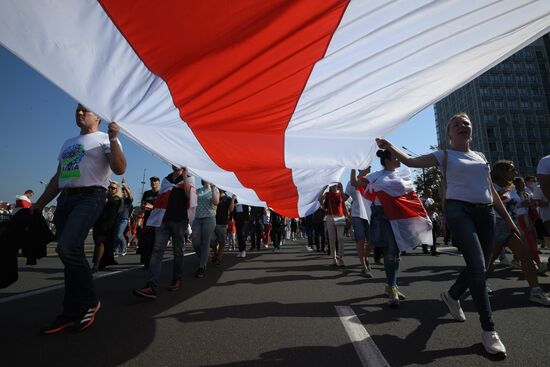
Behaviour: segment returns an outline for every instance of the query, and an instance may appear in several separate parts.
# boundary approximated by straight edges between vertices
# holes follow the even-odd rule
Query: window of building
[[[499,109],[504,109],[506,106],[504,101],[500,100],[496,100],[494,103],[496,108]]]
[[[530,104],[529,101],[520,101],[520,108],[526,110],[528,110],[530,108]]]

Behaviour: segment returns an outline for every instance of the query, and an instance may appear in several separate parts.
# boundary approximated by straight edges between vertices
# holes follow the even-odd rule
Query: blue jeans
[[[65,292],[63,303],[63,314],[70,318],[78,316],[81,310],[87,308],[95,306],[98,301],[89,265],[84,250],[84,242],[88,235],[90,230],[104,208],[106,201],[106,191],[98,191],[83,193],[70,193],[63,191],[57,201],[57,206],[54,219],[57,230],[56,234],[58,239],[57,250],[60,258],[64,265]]]
[[[128,224],[128,218],[118,218],[117,224],[115,226],[115,231],[113,241],[113,250],[115,254],[120,254],[126,252],[127,248],[127,242],[124,236],[124,232]]]
[[[200,261],[199,266],[201,267],[205,267],[207,263],[208,259],[208,253],[210,241],[212,235],[216,226],[216,221],[214,216],[211,217],[195,218],[192,225],[192,241],[193,247],[198,256]]]
[[[393,287],[397,285],[396,282],[400,261],[400,252],[395,239],[391,225],[382,207],[378,205],[371,205],[371,218],[369,230],[369,238],[375,246],[383,249],[384,259],[384,265],[388,286]]]
[[[168,242],[170,238],[172,239],[173,253],[174,253],[173,262],[173,270],[172,281],[179,280],[182,278],[184,259],[185,234],[188,224],[188,220],[183,220],[181,221],[171,221],[163,222],[155,231],[155,240],[148,271],[148,285],[155,289],[158,287],[159,278],[162,266],[162,260]]]
[[[445,211],[447,223],[454,241],[461,250],[466,266],[450,289],[448,294],[457,301],[469,287],[473,301],[478,312],[483,331],[494,331],[491,307],[486,286],[486,267],[492,253],[495,234],[495,214],[492,206],[480,206],[456,200],[447,200]]]

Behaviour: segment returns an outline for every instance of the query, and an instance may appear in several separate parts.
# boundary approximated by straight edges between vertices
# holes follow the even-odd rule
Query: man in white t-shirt
[[[81,332],[91,326],[101,305],[96,295],[89,265],[84,252],[84,241],[106,203],[106,193],[112,171],[120,176],[126,170],[126,161],[120,143],[117,138],[119,127],[114,121],[108,125],[108,134],[99,131],[100,117],[79,103],[75,116],[77,125],[80,129],[80,135],[65,141],[58,156],[58,166],[57,171],[46,187],[43,194],[31,208],[33,212],[42,212],[43,208],[60,193],[55,214],[56,234],[58,239],[57,252],[65,267],[65,291],[62,313],[40,331],[44,334],[56,333],[68,328]]]

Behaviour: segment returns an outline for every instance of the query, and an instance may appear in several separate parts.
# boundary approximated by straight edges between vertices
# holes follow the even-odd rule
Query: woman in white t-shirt
[[[519,260],[526,279],[531,288],[530,293],[529,300],[533,302],[547,306],[550,306],[550,299],[539,286],[536,270],[531,256],[525,243],[526,239],[525,234],[521,238],[515,235],[507,228],[504,220],[497,214],[496,221],[495,245],[488,269],[491,269],[493,263],[504,247],[509,247],[513,253],[515,258]],[[522,203],[515,189],[512,181],[517,173],[512,161],[500,160],[493,165],[491,173],[493,184],[510,216],[516,223],[521,210]]]
[[[526,191],[524,179],[520,177],[517,177],[513,180],[515,188],[511,193],[512,197],[519,203],[516,212],[520,230],[523,238],[527,244],[533,260],[537,265],[539,273],[543,274],[547,271],[546,264],[541,263],[538,251],[536,240],[536,235],[534,223],[529,216],[529,207],[536,205],[532,194]]]
[[[446,303],[452,316],[458,321],[465,321],[465,315],[460,305],[459,298],[469,289],[480,319],[482,330],[482,343],[486,351],[493,355],[506,356],[506,349],[495,330],[486,284],[486,266],[491,256],[494,239],[495,217],[494,208],[498,211],[512,233],[520,234],[518,229],[508,214],[492,184],[489,177],[490,169],[489,164],[481,153],[470,150],[470,144],[472,137],[472,124],[467,114],[461,112],[451,117],[447,125],[447,133],[450,140],[450,149],[437,151],[415,158],[409,156],[384,139],[376,139],[379,148],[390,150],[400,162],[410,167],[423,168],[438,166],[443,172],[446,183],[445,200],[445,217],[454,240],[460,247],[466,266],[449,290],[441,293],[441,299]]]

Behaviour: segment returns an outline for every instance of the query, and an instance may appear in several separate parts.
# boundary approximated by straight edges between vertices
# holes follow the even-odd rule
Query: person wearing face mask
[[[506,358],[506,349],[496,331],[486,285],[486,268],[492,252],[495,235],[495,208],[503,219],[510,232],[519,236],[519,230],[504,207],[499,195],[491,183],[490,167],[483,154],[469,149],[472,136],[472,123],[467,113],[459,113],[450,117],[447,127],[447,133],[450,140],[450,149],[440,150],[418,157],[411,157],[384,139],[377,139],[377,143],[380,148],[389,150],[402,163],[413,168],[426,168],[438,165],[443,172],[445,216],[453,238],[459,246],[467,266],[460,274],[449,290],[441,293],[441,298],[448,307],[451,314],[457,321],[464,322],[466,318],[459,301],[468,288],[479,315],[482,329],[482,344],[489,354]]]
[[[211,236],[214,232],[216,225],[216,217],[217,207],[220,201],[220,192],[216,186],[202,179],[202,187],[197,190],[197,205],[195,217],[192,226],[192,244],[199,258],[199,266],[195,274],[198,279],[204,277],[205,273]]]

